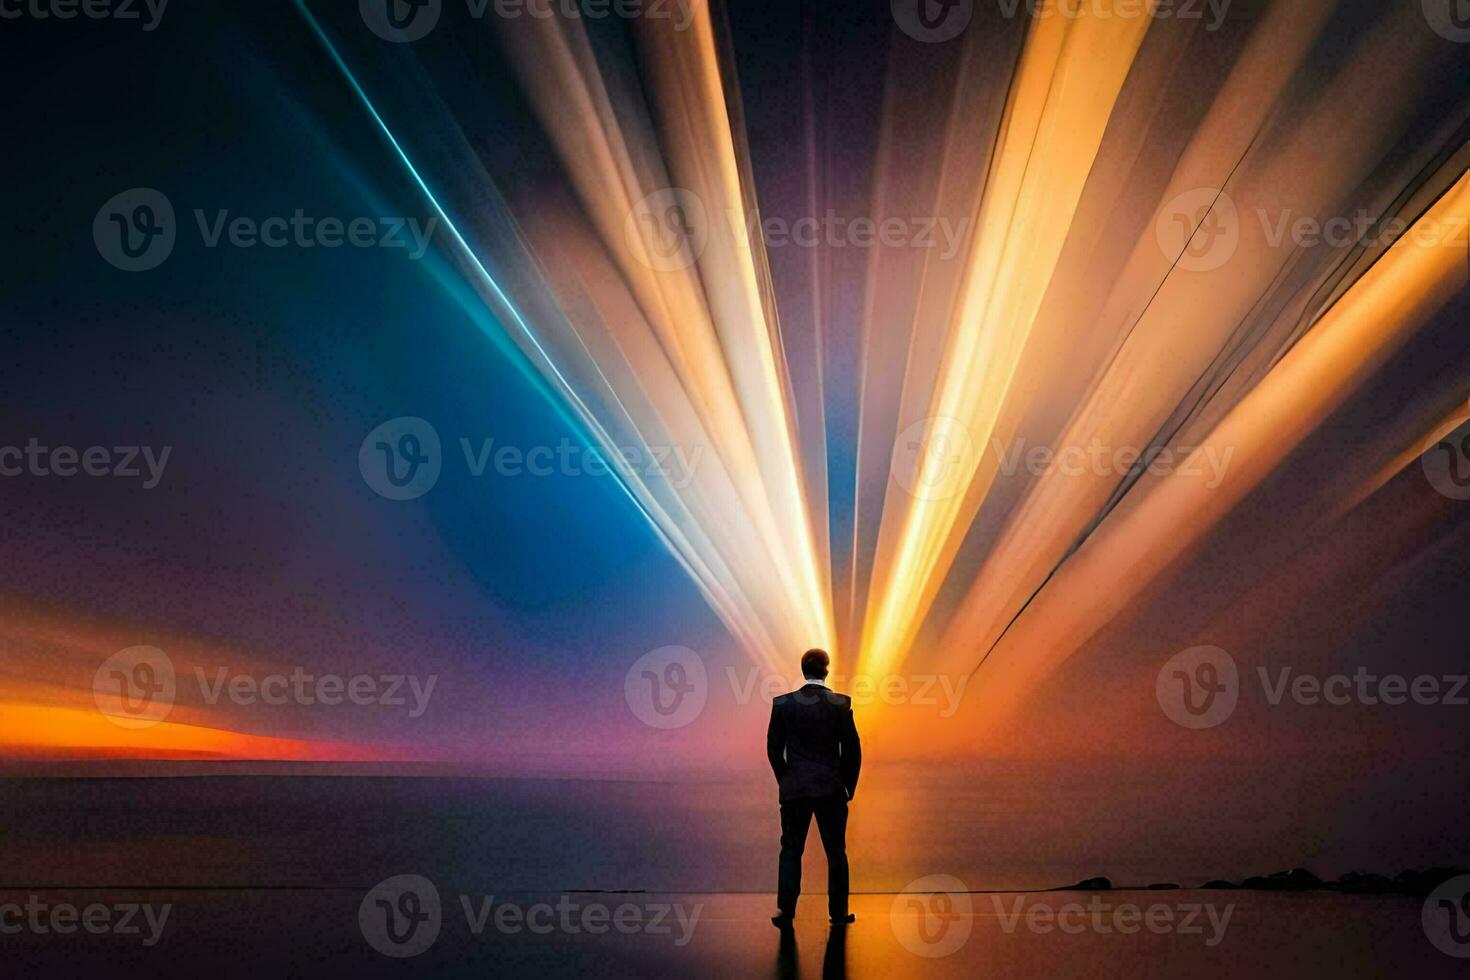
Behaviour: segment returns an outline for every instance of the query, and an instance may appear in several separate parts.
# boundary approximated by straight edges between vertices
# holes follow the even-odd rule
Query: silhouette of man
[[[771,919],[781,929],[791,926],[800,892],[803,854],[810,824],[814,816],[828,862],[828,904],[832,923],[840,925],[855,921],[848,911],[849,874],[845,843],[848,803],[855,793],[861,761],[860,744],[849,697],[831,691],[825,683],[831,659],[824,650],[810,649],[800,658],[805,683],[799,690],[775,697],[767,736],[767,755],[778,782],[782,832],[777,897],[779,913]]]

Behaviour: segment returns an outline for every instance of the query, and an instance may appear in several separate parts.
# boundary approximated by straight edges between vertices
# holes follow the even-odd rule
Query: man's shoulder
[[[779,706],[792,703],[814,703],[819,700],[824,700],[842,707],[851,707],[851,697],[825,688],[818,688],[815,692],[807,693],[807,688],[803,687],[777,696],[773,700],[773,705]]]

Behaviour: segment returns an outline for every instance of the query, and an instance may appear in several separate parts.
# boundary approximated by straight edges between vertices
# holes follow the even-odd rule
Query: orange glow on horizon
[[[98,711],[79,708],[0,702],[0,750],[12,758],[54,758],[71,752],[71,758],[199,758],[284,761],[396,761],[399,756],[353,743],[279,738],[164,720],[148,728],[130,729],[116,725]]]

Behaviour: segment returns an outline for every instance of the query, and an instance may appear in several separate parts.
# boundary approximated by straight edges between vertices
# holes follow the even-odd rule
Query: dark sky
[[[151,490],[128,478],[23,477],[0,481],[6,520],[0,590],[14,609],[38,607],[60,621],[102,622],[118,645],[167,644],[174,635],[281,664],[443,674],[451,708],[412,729],[351,731],[371,741],[465,741],[454,753],[489,753],[488,732],[554,704],[624,712],[620,681],[628,663],[648,649],[672,642],[729,646],[695,589],[607,475],[472,475],[458,440],[527,448],[583,443],[505,344],[496,342],[453,296],[434,250],[416,262],[405,248],[208,247],[197,218],[290,216],[373,218],[430,218],[368,118],[287,2],[171,5],[156,31],[112,19],[4,23],[5,77],[19,97],[6,100],[6,251],[3,278],[3,444],[171,447],[161,481]],[[358,447],[372,428],[399,415],[429,419],[445,445],[444,475],[428,496],[399,503],[374,494],[358,470]],[[109,197],[139,186],[162,191],[177,213],[177,244],[164,263],[146,272],[123,272],[103,261],[93,240],[93,218]],[[287,735],[316,722],[277,717],[255,727]],[[16,661],[28,661],[26,637],[11,636]]]

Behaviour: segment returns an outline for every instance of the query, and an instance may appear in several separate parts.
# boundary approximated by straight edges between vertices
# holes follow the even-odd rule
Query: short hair
[[[828,673],[830,661],[829,655],[823,650],[818,648],[814,648],[805,652],[801,658],[801,668],[804,679],[825,679]]]

